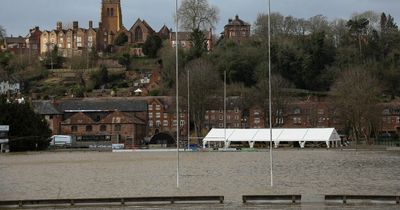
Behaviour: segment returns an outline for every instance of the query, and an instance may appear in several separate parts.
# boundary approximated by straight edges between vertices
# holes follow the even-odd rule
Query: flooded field
[[[362,194],[393,195],[400,194],[400,153],[383,151],[354,151],[322,150],[274,150],[274,187],[270,186],[269,152],[211,152],[181,153],[180,160],[180,188],[176,189],[176,152],[141,152],[119,153],[95,152],[32,153],[0,155],[0,199],[5,200],[20,199],[114,197],[161,196],[186,195],[225,195],[225,204],[206,207],[204,209],[226,208],[239,209],[257,209],[258,205],[242,205],[241,195],[258,194],[292,194],[313,195],[336,194]],[[271,209],[312,209],[310,205],[303,204],[288,207],[282,206],[275,206]],[[110,207],[106,209],[130,209],[134,207]],[[325,206],[321,209],[342,209],[335,206]],[[185,205],[170,209],[193,209]],[[155,206],[154,209],[166,209],[164,205],[160,207]],[[375,209],[374,205],[367,209]],[[376,209],[383,209],[378,205]]]

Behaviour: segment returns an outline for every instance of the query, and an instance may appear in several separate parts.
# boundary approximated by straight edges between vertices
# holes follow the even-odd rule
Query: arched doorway
[[[175,145],[175,140],[170,134],[166,133],[157,133],[159,134],[155,134],[151,139],[149,143],[151,145],[163,145],[167,147],[170,146]]]

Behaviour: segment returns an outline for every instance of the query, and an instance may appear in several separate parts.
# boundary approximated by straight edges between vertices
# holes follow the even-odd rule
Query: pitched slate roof
[[[47,100],[43,100],[41,101],[33,101],[32,104],[33,108],[35,113],[42,115],[59,115],[61,114],[52,103],[52,102]]]
[[[120,99],[115,99],[111,98],[109,99],[86,99],[68,100],[60,101],[58,107],[60,111],[65,112],[85,111],[89,112],[104,111],[114,111],[116,110],[124,112],[142,112],[147,111],[147,102],[138,100]]]

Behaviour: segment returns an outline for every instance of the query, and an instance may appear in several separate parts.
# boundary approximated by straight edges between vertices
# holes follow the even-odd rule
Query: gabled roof
[[[148,23],[147,25],[147,22],[143,20],[143,22],[139,17],[134,24],[132,26],[129,31],[133,31],[134,29],[135,28],[140,25],[146,28],[148,29],[146,30],[150,30],[149,31],[154,33],[154,31]]]
[[[52,103],[51,101],[47,100],[42,100],[40,101],[33,101],[32,104],[33,108],[35,113],[42,115],[59,115],[61,114]]]
[[[84,111],[88,112],[107,111],[113,111],[117,110],[123,112],[142,112],[147,111],[147,102],[138,100],[120,99],[115,99],[111,98],[109,99],[86,99],[68,100],[60,101],[59,105],[58,107],[60,111],[65,112],[71,112]]]
[[[158,33],[161,34],[169,33],[168,34],[170,33],[170,29],[165,25],[163,25],[163,26],[159,31]]]

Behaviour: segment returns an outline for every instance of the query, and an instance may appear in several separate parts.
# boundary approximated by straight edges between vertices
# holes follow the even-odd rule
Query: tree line
[[[393,100],[400,96],[400,33],[393,17],[389,14],[368,11],[360,14],[355,14],[349,19],[340,19],[329,21],[327,17],[319,15],[307,19],[284,16],[279,13],[271,13],[271,46],[272,54],[271,58],[273,90],[273,118],[277,117],[290,101],[297,97],[296,90],[321,95],[328,99],[346,127],[347,133],[356,139],[367,138],[377,134],[378,120],[381,113],[377,108],[378,103]],[[177,14],[182,27],[191,32],[191,40],[194,46],[188,50],[179,49],[179,57],[181,93],[182,100],[186,100],[188,71],[190,74],[191,115],[197,133],[203,129],[205,111],[213,102],[212,97],[222,97],[224,72],[227,72],[228,96],[241,96],[245,108],[256,104],[261,105],[267,114],[268,94],[268,61],[267,46],[268,16],[260,13],[253,27],[253,33],[246,41],[239,44],[229,39],[219,38],[212,52],[206,51],[206,32],[218,22],[218,9],[208,4],[207,0],[184,0]],[[166,46],[159,52],[163,65],[163,91],[169,95],[174,95],[175,75],[175,56],[173,47]]]

